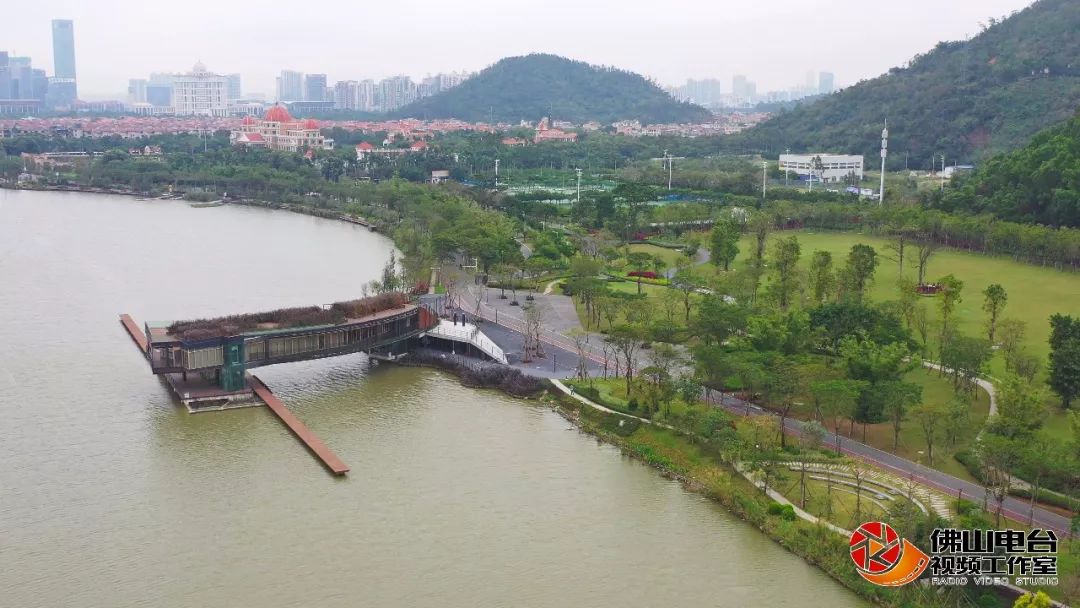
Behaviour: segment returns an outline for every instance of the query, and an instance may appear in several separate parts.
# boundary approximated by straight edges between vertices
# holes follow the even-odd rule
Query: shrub
[[[649,279],[657,279],[661,277],[657,273],[652,271],[632,271],[626,274],[630,277],[639,277]]]

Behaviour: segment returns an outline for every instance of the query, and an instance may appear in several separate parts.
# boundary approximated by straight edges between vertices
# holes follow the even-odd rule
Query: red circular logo
[[[852,534],[849,541],[850,555],[856,566],[860,571],[869,574],[880,574],[891,570],[899,561],[902,554],[902,545],[900,537],[892,527],[882,522],[867,522],[858,527]]]

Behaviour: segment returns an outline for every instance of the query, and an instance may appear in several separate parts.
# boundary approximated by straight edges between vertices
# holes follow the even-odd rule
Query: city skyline
[[[46,0],[21,9],[5,43],[10,54],[36,57],[39,65],[53,64],[50,28],[54,18],[76,21],[80,96],[88,99],[123,98],[129,80],[154,72],[182,73],[198,60],[223,73],[241,73],[247,91],[274,97],[275,79],[283,69],[327,75],[329,82],[407,75],[416,81],[441,72],[475,72],[506,56],[545,52],[638,72],[665,86],[680,86],[689,79],[718,79],[729,83],[736,74],[748,75],[762,91],[787,89],[808,71],[826,68],[834,74],[837,89],[884,72],[943,41],[966,38],[978,32],[982,23],[1029,5],[1029,0],[990,0],[942,4],[928,0],[914,0],[902,6],[881,6],[870,23],[863,4],[840,0],[828,10],[807,13],[794,1],[780,0],[767,6],[728,7],[677,0],[662,11],[652,6],[627,6],[599,0],[582,5],[561,0],[541,6],[496,7],[490,0],[471,0],[451,14],[424,10],[426,3],[362,7],[343,2],[329,2],[319,8],[336,16],[331,20],[317,20],[320,35],[310,36],[310,28],[296,29],[296,15],[195,0],[189,10],[168,14],[169,36],[160,36],[161,10],[153,6],[108,0],[89,6],[74,2]],[[356,24],[398,21],[403,10],[410,18],[410,36],[403,37],[374,28],[356,28]],[[540,36],[520,36],[520,24],[539,18],[546,20]]]

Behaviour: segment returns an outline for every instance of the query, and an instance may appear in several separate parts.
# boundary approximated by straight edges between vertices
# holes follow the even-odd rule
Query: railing
[[[486,354],[494,360],[504,364],[508,363],[504,351],[481,332],[479,328],[473,325],[456,325],[443,321],[426,333],[433,336],[471,344]]]

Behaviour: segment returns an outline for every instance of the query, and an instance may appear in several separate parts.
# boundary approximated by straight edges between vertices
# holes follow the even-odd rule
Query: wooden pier
[[[202,398],[211,399],[252,394],[268,406],[274,413],[307,448],[335,475],[344,475],[350,468],[295,416],[272,392],[259,378],[246,373],[244,390],[232,393],[227,393],[216,386],[206,387],[192,387],[185,383],[181,385],[180,374],[171,374],[166,376],[169,384],[191,412],[199,410],[192,408],[188,401],[196,401]],[[128,314],[121,314],[120,321],[144,356],[148,358],[148,339],[143,331]],[[189,391],[202,391],[199,395]]]
[[[145,357],[149,350],[149,345],[148,340],[144,333],[129,314],[120,314],[120,321]]]
[[[255,393],[306,446],[316,456],[321,460],[328,470],[337,475],[342,475],[349,471],[348,467],[313,433],[277,398],[263,382],[255,376],[249,374],[248,377]]]

